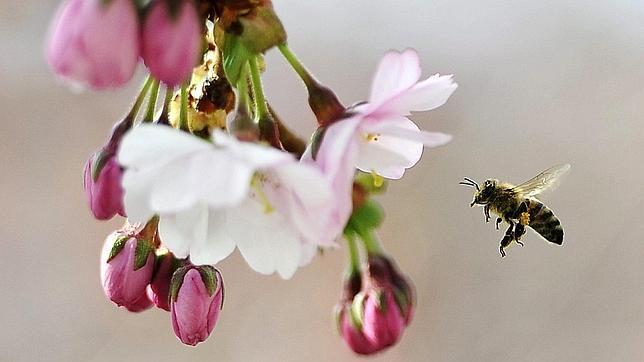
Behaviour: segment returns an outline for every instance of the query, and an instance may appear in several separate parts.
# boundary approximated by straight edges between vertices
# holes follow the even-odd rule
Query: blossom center
[[[274,208],[267,197],[263,189],[264,184],[267,179],[262,175],[256,173],[251,180],[251,189],[253,190],[253,194],[256,198],[262,205],[264,208],[264,213],[269,214],[273,212]]]

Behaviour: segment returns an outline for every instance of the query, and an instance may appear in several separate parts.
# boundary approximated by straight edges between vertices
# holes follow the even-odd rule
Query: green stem
[[[285,42],[282,44],[278,45],[278,48],[284,57],[289,63],[294,70],[300,77],[307,87],[311,86],[311,84],[314,80],[314,79],[304,66],[290,49]]]
[[[174,86],[167,86],[166,89],[164,100],[164,105],[162,111],[162,115],[163,115],[167,116],[169,112],[170,106],[174,93]]]
[[[268,118],[265,116],[269,114],[262,86],[260,72],[256,56],[254,56],[249,58],[249,63],[252,82],[253,93],[255,102],[256,110],[256,118],[260,120]]]
[[[359,273],[360,269],[360,259],[359,252],[355,238],[355,233],[351,231],[348,231],[344,234],[347,241],[348,250],[349,254],[349,268],[348,270],[350,276],[355,273]]]
[[[148,92],[148,90],[152,84],[154,80],[149,74],[141,89],[130,112],[128,114],[126,118],[130,119],[133,124],[137,116],[141,106]]]
[[[181,87],[181,102],[180,106],[179,127],[180,129],[188,132],[190,131],[188,123],[188,114],[187,116],[188,108],[188,84],[186,81]]]
[[[362,240],[369,255],[379,255],[383,254],[383,249],[380,243],[374,234],[372,230],[361,230],[356,232],[358,232]]]
[[[238,91],[239,103],[245,107],[246,107],[246,111],[251,111],[249,107],[251,103],[249,95],[249,91],[248,87],[249,83],[248,73],[248,67],[246,63],[242,68],[237,86]]]
[[[154,79],[151,88],[150,95],[148,100],[147,109],[142,122],[151,122],[153,121],[159,89],[159,81]]]

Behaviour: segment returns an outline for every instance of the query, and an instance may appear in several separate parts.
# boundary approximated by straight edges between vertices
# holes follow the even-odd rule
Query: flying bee
[[[499,225],[503,220],[510,225],[500,243],[500,253],[503,258],[506,254],[504,250],[513,241],[523,246],[520,240],[526,231],[527,225],[549,242],[559,245],[563,243],[564,232],[560,221],[549,208],[535,197],[541,193],[557,184],[558,179],[572,167],[568,163],[551,167],[529,180],[517,186],[507,183],[502,183],[495,179],[487,179],[481,188],[476,181],[466,177],[459,184],[477,188],[470,206],[479,205],[484,206],[484,213],[486,222],[490,222],[490,211],[497,215],[496,224],[496,229],[499,230]]]

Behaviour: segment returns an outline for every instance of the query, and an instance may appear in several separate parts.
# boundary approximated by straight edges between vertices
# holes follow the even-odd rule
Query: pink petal
[[[421,73],[420,61],[417,53],[414,49],[408,48],[402,52],[390,51],[384,55],[378,67],[372,83],[371,93],[369,101],[372,105],[372,109],[377,108],[383,103],[414,85],[420,77]]]

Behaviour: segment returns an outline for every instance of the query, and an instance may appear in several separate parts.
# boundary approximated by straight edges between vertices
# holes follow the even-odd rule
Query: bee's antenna
[[[477,182],[467,177],[464,177],[464,181],[459,182],[459,184],[468,186],[475,187],[479,192],[480,190],[480,188]]]

